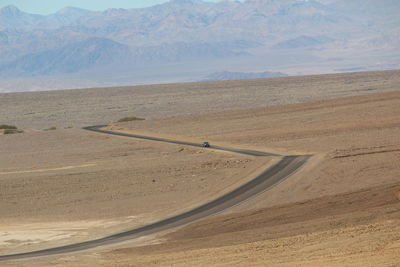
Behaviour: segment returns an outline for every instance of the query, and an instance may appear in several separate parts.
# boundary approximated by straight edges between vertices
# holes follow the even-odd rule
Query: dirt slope
[[[229,265],[334,266],[397,266],[400,253],[400,112],[399,72],[353,74],[348,76],[317,76],[289,79],[284,82],[276,80],[275,89],[300,101],[307,100],[308,92],[290,91],[298,83],[303,88],[315,88],[314,100],[346,95],[383,90],[392,92],[270,107],[259,107],[259,101],[274,98],[263,89],[264,98],[247,92],[243,103],[236,105],[236,97],[230,98],[228,92],[234,93],[231,88],[220,87],[228,93],[222,111],[217,111],[215,102],[211,101],[208,109],[206,96],[193,110],[204,105],[204,114],[178,116],[178,110],[144,121],[119,124],[114,127],[127,131],[144,132],[187,140],[196,140],[285,153],[309,153],[315,155],[309,165],[293,176],[267,192],[225,213],[145,241],[127,243],[115,248],[9,264],[4,266],[143,266],[160,265],[171,266],[204,265],[221,266]],[[24,135],[0,136],[0,194],[5,205],[1,205],[0,232],[4,238],[0,240],[3,251],[47,246],[103,234],[108,231],[120,229],[177,211],[181,205],[170,205],[175,202],[189,206],[227,190],[226,185],[235,186],[251,176],[252,171],[265,163],[248,158],[211,152],[202,153],[197,150],[172,145],[147,143],[86,133],[76,128],[48,132],[28,130]],[[249,88],[256,88],[259,81],[247,81]],[[161,114],[166,110],[161,109],[151,114]],[[265,101],[264,106],[274,103]]]
[[[127,266],[170,265],[214,265],[218,266],[233,265],[282,265],[287,266],[354,265],[361,266],[370,265],[397,266],[400,252],[400,119],[400,92],[394,92],[303,104],[219,113],[209,115],[178,118],[167,121],[159,120],[144,122],[139,126],[125,125],[131,130],[137,128],[191,137],[204,136],[212,142],[228,142],[250,147],[264,146],[279,151],[295,151],[313,153],[317,155],[310,165],[294,176],[262,195],[232,210],[226,215],[205,220],[161,237],[163,244],[115,250],[101,255],[105,266],[111,262],[118,262]],[[170,127],[179,120],[180,127]],[[193,131],[193,120],[197,124]]]
[[[54,126],[61,128],[72,126],[77,127],[111,123],[123,117],[133,115],[146,118],[167,118],[174,116],[201,114],[218,111],[288,104],[372,93],[383,92],[400,89],[400,71],[387,71],[383,72],[370,72],[323,75],[248,80],[199,83],[156,85],[104,88],[77,90],[65,90],[59,91],[0,94],[1,114],[0,123],[14,124],[23,129],[30,128],[42,129]]]

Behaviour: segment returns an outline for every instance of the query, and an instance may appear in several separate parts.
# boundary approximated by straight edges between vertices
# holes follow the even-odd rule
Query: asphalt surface
[[[309,155],[293,155],[291,156],[283,156],[280,161],[259,175],[254,179],[234,190],[212,201],[180,214],[138,228],[97,239],[73,244],[30,252],[7,255],[0,256],[0,261],[23,259],[54,255],[81,251],[134,239],[178,227],[221,212],[238,204],[272,187],[285,179],[302,167],[311,156]],[[114,132],[100,129],[105,126],[90,126],[83,129],[107,134],[137,138],[148,140],[201,147],[201,144],[172,140],[161,138]],[[276,154],[258,151],[213,146],[210,148],[226,151],[255,156],[281,156]]]
[[[84,127],[83,129],[96,132],[114,135],[142,139],[147,140],[164,142],[168,143],[177,144],[196,147],[202,147],[202,144],[200,143],[189,142],[169,139],[157,137],[153,137],[141,135],[117,132],[101,129],[108,125],[99,125],[95,126]],[[280,156],[282,155],[272,153],[259,151],[242,149],[232,148],[227,147],[215,146],[211,144],[210,149],[220,150],[223,151],[227,151],[241,154],[255,156]]]

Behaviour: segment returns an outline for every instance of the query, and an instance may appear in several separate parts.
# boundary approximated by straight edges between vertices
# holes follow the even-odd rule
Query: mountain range
[[[327,72],[362,67],[368,69],[396,68],[399,64],[400,26],[400,0],[261,0],[206,2],[199,0],[172,0],[163,4],[141,9],[110,9],[100,12],[68,7],[50,15],[39,15],[26,13],[13,6],[0,8],[0,87],[5,80],[8,88],[0,90],[7,91],[21,90],[12,86],[11,79],[29,78],[31,84],[32,80],[59,77],[60,82],[68,81],[72,76],[75,80],[83,79],[96,81],[96,87],[100,82],[119,84],[202,80],[212,73],[231,72],[256,73],[268,71],[295,74]]]

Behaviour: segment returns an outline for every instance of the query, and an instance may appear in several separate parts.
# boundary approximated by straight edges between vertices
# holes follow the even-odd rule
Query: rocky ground
[[[242,103],[234,101],[241,90],[219,83],[221,91],[233,93],[218,105],[212,100],[207,103],[207,97],[200,98],[198,106],[192,103],[194,112],[188,112],[193,90],[188,89],[188,102],[181,106],[181,112],[173,111],[176,107],[159,105],[148,120],[113,124],[112,128],[130,132],[137,132],[188,140],[194,140],[282,153],[305,153],[315,155],[302,170],[268,191],[224,213],[167,233],[114,247],[72,255],[9,263],[4,266],[82,266],[220,265],[335,266],[339,265],[378,266],[397,266],[400,252],[400,113],[399,72],[377,73],[287,78],[286,82],[276,83],[276,92],[281,91],[282,98],[290,93],[297,102],[313,99],[318,101],[276,106],[267,90],[253,85],[264,82],[270,85],[278,80],[247,81],[248,87],[254,89],[255,95],[248,94]],[[21,251],[81,240],[124,229],[175,213],[212,198],[250,179],[261,168],[274,162],[207,150],[106,136],[73,128],[41,131],[46,119],[30,121],[14,112],[15,121],[5,121],[23,126],[25,133],[0,136],[0,185],[2,204],[0,208],[0,247],[2,254],[15,251]],[[46,93],[42,93],[42,110],[51,110]],[[86,122],[107,123],[108,117],[93,119],[88,116]],[[24,99],[24,94],[6,95],[7,103],[12,103],[11,98]],[[298,88],[304,88],[296,96],[294,79],[303,79]],[[90,109],[78,116],[69,115],[79,122]],[[112,110],[113,117],[119,118],[125,115]],[[257,93],[264,92],[264,106]],[[56,115],[49,125],[63,117]],[[93,101],[82,97],[82,103]],[[201,113],[195,111],[208,105]],[[245,86],[246,81],[239,81],[240,86]],[[83,94],[95,91],[83,89]],[[40,110],[32,105],[32,112]],[[62,103],[65,98],[55,98]],[[368,94],[381,91],[393,92]],[[133,114],[146,117],[144,113]]]

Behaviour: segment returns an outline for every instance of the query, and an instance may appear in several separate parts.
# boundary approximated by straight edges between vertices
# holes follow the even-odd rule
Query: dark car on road
[[[205,148],[209,147],[210,147],[210,146],[209,142],[204,142],[200,145],[203,147],[207,147]]]

